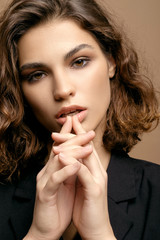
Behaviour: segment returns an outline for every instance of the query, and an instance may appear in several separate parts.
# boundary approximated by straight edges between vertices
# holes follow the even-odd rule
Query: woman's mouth
[[[87,109],[83,107],[75,106],[68,106],[70,107],[65,107],[60,110],[56,115],[56,120],[59,124],[63,125],[65,123],[67,116],[72,116],[77,115],[78,118],[81,123],[85,118],[87,114]]]

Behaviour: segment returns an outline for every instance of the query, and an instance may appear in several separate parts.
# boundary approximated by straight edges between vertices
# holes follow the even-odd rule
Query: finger
[[[78,176],[80,181],[83,186],[87,188],[88,186],[88,189],[91,184],[93,185],[93,178],[90,172],[86,166],[80,163],[81,164],[79,170],[77,172],[77,176]],[[61,153],[60,152],[59,157],[60,161],[66,166],[76,164],[74,163],[78,162],[75,158],[71,157],[69,157]]]
[[[93,151],[88,157],[83,159],[83,163],[89,170],[93,177],[97,179],[101,179],[102,178],[104,174],[104,170],[102,166],[101,165],[101,164],[94,153]],[[93,150],[94,152],[94,149]]]
[[[79,134],[85,133],[86,132],[83,128],[80,122],[79,121],[77,116],[76,115],[72,117],[72,121],[73,127],[74,132],[78,135]]]
[[[85,165],[80,163],[81,164],[79,169],[76,174],[77,174],[78,178],[80,182],[83,186],[84,188],[89,189],[86,191],[94,191],[95,183],[94,177],[92,175],[90,171]],[[75,158],[71,157],[69,157],[61,153],[59,155],[59,159],[64,165],[65,166],[72,165],[76,163],[78,161]]]
[[[43,187],[47,184],[46,183],[53,173],[58,171],[59,170],[63,167],[62,163],[59,160],[58,155],[55,155],[53,159],[49,159],[49,160],[43,169],[38,173],[37,178],[37,179],[42,187]]]
[[[53,150],[56,154],[58,150],[59,152],[68,147],[69,146],[74,148],[74,146],[83,146],[87,144],[93,140],[95,136],[95,132],[93,131],[89,131],[89,132],[78,135],[76,135],[70,139],[63,143],[57,146],[53,146]]]
[[[77,135],[69,133],[63,133],[65,134],[53,132],[51,136],[52,136],[53,141],[55,141],[57,143],[61,143],[65,142],[70,139],[74,137],[75,136]]]
[[[66,121],[62,127],[60,133],[65,134],[66,133],[70,133],[72,130],[72,120],[70,116],[67,116]],[[53,145],[57,145],[59,143],[62,143],[58,141],[58,142],[54,139],[53,139],[53,135],[54,135],[52,132],[51,136],[53,140],[54,141]]]
[[[77,175],[78,179],[81,184],[86,190],[85,192],[88,193],[90,191],[94,191],[95,185],[95,183],[92,175],[87,167],[83,164],[81,164],[81,166],[79,170],[78,172],[77,170]]]
[[[60,133],[70,133],[72,129],[72,118],[69,116],[67,116],[66,122],[64,124],[61,129]]]
[[[54,195],[60,186],[60,184],[61,184],[65,181],[70,177],[76,174],[76,173],[79,169],[80,168],[80,164],[81,163],[77,162],[71,165],[66,166],[58,171],[52,174],[48,181],[47,182],[44,188],[44,194],[50,195],[50,196]]]
[[[73,158],[77,160],[86,158],[91,154],[93,150],[91,145],[88,145],[84,147],[79,147],[72,150],[68,152],[63,151],[58,154],[60,162],[63,158],[65,157],[63,156],[67,156],[70,160],[71,159]],[[69,162],[72,163],[72,161]]]

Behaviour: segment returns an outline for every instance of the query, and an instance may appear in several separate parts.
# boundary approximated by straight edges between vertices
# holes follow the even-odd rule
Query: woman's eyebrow
[[[67,60],[68,59],[81,50],[85,48],[94,49],[93,46],[92,46],[88,44],[81,44],[72,49],[64,56],[64,60]]]
[[[27,69],[43,68],[45,68],[47,67],[45,64],[37,62],[33,63],[29,63],[25,64],[20,67],[20,73],[23,73],[21,72]]]

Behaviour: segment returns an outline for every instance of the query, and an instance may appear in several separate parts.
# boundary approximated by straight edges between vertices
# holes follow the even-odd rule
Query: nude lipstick
[[[59,112],[56,115],[56,120],[59,124],[63,125],[65,123],[67,116],[72,116],[77,115],[78,118],[81,123],[85,118],[87,115],[87,109],[83,107],[75,105],[70,106],[61,108]]]

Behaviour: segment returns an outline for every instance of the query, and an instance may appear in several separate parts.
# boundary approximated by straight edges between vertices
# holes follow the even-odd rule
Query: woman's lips
[[[81,123],[85,118],[87,115],[87,109],[82,107],[76,106],[69,106],[71,107],[66,107],[61,109],[57,114],[56,116],[56,120],[59,124],[63,125],[65,123],[67,116],[72,116],[77,115],[78,118]]]

